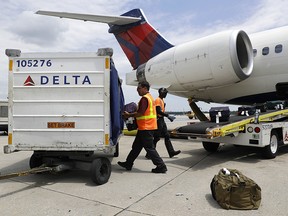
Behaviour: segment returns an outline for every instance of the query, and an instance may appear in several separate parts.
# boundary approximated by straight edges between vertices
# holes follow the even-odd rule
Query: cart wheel
[[[42,156],[41,156],[38,154],[33,153],[33,154],[30,158],[29,165],[31,169],[37,167],[41,166],[43,164],[43,160]]]
[[[96,184],[101,185],[107,183],[110,177],[111,173],[111,164],[108,158],[101,157],[101,158],[94,159],[91,165],[91,171],[90,169],[91,174],[91,178]]]
[[[208,142],[202,142],[202,144],[205,150],[209,152],[216,152],[218,150],[220,143]]]
[[[271,159],[275,158],[277,154],[279,146],[279,142],[280,142],[278,133],[274,130],[271,133],[270,139],[270,143],[269,145],[264,147],[262,150],[262,155],[264,158]]]

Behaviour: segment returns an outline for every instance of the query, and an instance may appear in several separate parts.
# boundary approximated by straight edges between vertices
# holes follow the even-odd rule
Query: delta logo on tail
[[[35,84],[33,80],[30,75],[29,75],[24,83],[24,86],[35,86]]]

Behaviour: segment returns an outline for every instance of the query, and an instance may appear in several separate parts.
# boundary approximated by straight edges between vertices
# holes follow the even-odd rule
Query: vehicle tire
[[[279,141],[279,136],[277,132],[278,131],[272,130],[274,131],[271,131],[270,139],[270,143],[269,145],[264,147],[262,150],[262,155],[264,158],[271,159],[275,158],[277,154],[279,146],[280,140]]]
[[[109,159],[108,158],[100,157],[102,158],[97,158],[92,162],[90,172],[92,181],[99,185],[101,185],[107,183],[110,177],[111,173],[111,164]]]
[[[35,153],[34,152],[30,158],[29,165],[31,169],[33,168],[40,167],[43,163],[43,157],[40,155]]]
[[[208,142],[202,142],[202,144],[205,150],[209,152],[216,152],[218,150],[220,143]]]

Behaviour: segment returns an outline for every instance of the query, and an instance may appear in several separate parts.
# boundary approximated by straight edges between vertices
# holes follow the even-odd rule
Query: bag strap
[[[239,185],[246,186],[246,183],[244,179],[240,177],[241,176],[237,173],[230,170],[230,175],[233,176],[237,177],[238,181],[239,181]]]

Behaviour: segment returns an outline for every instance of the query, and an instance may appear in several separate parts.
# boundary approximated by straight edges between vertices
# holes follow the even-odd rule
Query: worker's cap
[[[159,94],[167,94],[168,92],[169,91],[165,88],[160,88],[158,91]]]

